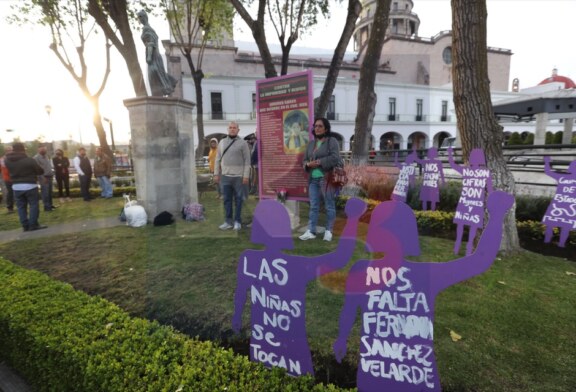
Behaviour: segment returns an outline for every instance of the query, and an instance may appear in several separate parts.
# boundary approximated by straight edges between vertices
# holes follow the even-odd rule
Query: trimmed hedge
[[[192,339],[168,327],[142,319],[131,317],[115,305],[99,297],[92,297],[73,289],[71,285],[55,281],[41,273],[24,269],[0,258],[0,355],[39,391],[109,391],[239,391],[343,391],[332,385],[315,384],[313,378],[308,376],[295,378],[287,376],[282,369],[269,370],[258,364],[213,344]]]
[[[456,231],[456,226],[453,222],[455,213],[438,210],[434,211],[426,211],[414,210],[418,226],[421,232],[431,233],[435,236],[441,236],[452,235]],[[542,242],[546,228],[540,221],[528,220],[520,220],[517,218],[516,224],[520,238],[524,240]],[[526,206],[530,205],[532,208],[528,213],[520,216],[528,216],[532,213],[538,215],[542,214],[541,219],[549,202],[546,198],[533,198],[532,203],[528,203],[529,197],[518,198],[516,203],[525,203]],[[362,222],[369,223],[371,214],[373,210],[381,201],[369,199],[365,199],[367,206],[367,211],[361,218]],[[576,231],[571,231],[565,246],[576,246]],[[337,200],[337,208],[343,209],[349,197],[345,196],[340,196]],[[554,240],[559,234],[559,229],[554,227]]]

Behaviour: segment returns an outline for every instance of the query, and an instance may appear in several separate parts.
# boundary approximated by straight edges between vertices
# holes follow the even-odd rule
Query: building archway
[[[204,147],[203,156],[208,156],[210,149],[210,139],[215,138],[219,141],[227,136],[227,134],[225,133],[214,133],[212,134],[206,135],[204,138]],[[195,158],[200,159],[200,156]]]
[[[414,149],[419,150],[426,149],[428,144],[426,134],[416,131],[418,132],[414,132],[408,137],[407,142],[407,149],[410,150]]]
[[[444,140],[445,139],[453,136],[449,133],[444,131],[442,131],[433,136],[433,146],[437,148],[439,148],[441,147]]]
[[[379,146],[379,150],[399,150],[402,145],[402,137],[399,133],[393,132],[385,132],[380,138]]]
[[[371,135],[370,136],[369,150],[373,150],[374,146],[374,137],[375,136]],[[352,149],[354,141],[354,136],[353,134],[350,138],[350,146],[349,150],[352,151]]]

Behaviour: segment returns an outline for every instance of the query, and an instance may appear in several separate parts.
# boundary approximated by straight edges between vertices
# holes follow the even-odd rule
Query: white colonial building
[[[446,137],[457,137],[451,81],[452,73],[451,31],[443,31],[432,37],[419,37],[418,32],[420,20],[412,10],[413,0],[394,0],[391,5],[389,29],[382,53],[375,89],[378,98],[372,134],[372,149],[383,150],[389,141],[398,149],[438,147]],[[226,134],[228,122],[233,120],[239,123],[241,135],[245,136],[256,131],[256,80],[264,79],[264,69],[255,44],[248,45],[226,37],[219,45],[208,48],[205,53],[202,67],[206,77],[203,81],[204,126],[206,139]],[[327,116],[332,121],[332,129],[339,139],[343,150],[348,150],[353,141],[360,63],[370,29],[376,1],[366,1],[354,35],[355,53],[347,55],[341,68]],[[488,61],[493,103],[518,97],[522,92],[509,90],[511,50],[489,47]],[[293,47],[288,73],[311,69],[314,76],[314,96],[320,95],[332,54],[331,48],[313,50]],[[181,80],[176,95],[195,102],[195,89],[188,65],[174,42],[164,41],[168,59],[168,71]],[[505,132],[534,132],[534,122],[502,123]],[[563,130],[557,120],[547,125],[550,131]],[[280,64],[281,55],[274,55],[275,64]]]

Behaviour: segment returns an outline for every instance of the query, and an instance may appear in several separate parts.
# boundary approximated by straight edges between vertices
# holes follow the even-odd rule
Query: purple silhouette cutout
[[[463,235],[464,226],[469,226],[469,232],[466,253],[469,256],[472,252],[476,235],[478,229],[483,227],[485,203],[486,193],[491,193],[493,189],[492,181],[490,171],[486,166],[485,156],[482,149],[473,149],[470,154],[469,159],[469,166],[461,166],[455,163],[453,156],[453,151],[451,147],[447,149],[449,162],[452,168],[462,175],[462,188],[455,215],[453,222],[457,224],[457,236],[454,248],[454,253],[458,255]]]
[[[439,182],[444,183],[444,179],[442,162],[436,158],[438,155],[437,149],[433,147],[427,151],[427,159],[423,159],[416,158],[416,162],[422,165],[423,169],[423,180],[420,192],[420,199],[422,202],[422,209],[427,211],[427,203],[430,202],[430,209],[434,211],[439,200]]]
[[[252,242],[266,245],[264,250],[247,250],[240,256],[237,272],[237,284],[234,301],[235,307],[232,325],[234,331],[239,332],[242,325],[242,315],[248,291],[251,305],[251,325],[250,356],[251,360],[260,362],[268,367],[275,366],[285,368],[289,374],[296,376],[313,373],[312,357],[308,345],[305,324],[305,309],[306,289],[309,282],[324,274],[340,269],[348,263],[356,246],[356,233],[359,219],[367,207],[362,200],[353,198],[348,201],[345,208],[348,219],[335,252],[315,257],[307,257],[285,254],[281,250],[294,248],[290,225],[290,220],[285,208],[275,200],[264,200],[259,202],[255,210],[251,235]]]
[[[435,299],[438,293],[452,285],[481,273],[489,267],[495,258],[500,245],[503,218],[513,202],[513,196],[503,192],[493,192],[489,197],[487,203],[490,219],[473,254],[451,262],[439,263],[412,262],[405,260],[405,256],[420,254],[416,221],[409,206],[400,202],[390,201],[381,203],[373,210],[367,236],[367,249],[371,252],[383,252],[385,257],[375,260],[360,260],[352,266],[347,279],[345,301],[340,316],[339,335],[334,344],[336,359],[340,362],[345,354],[348,337],[360,307],[362,322],[361,328],[360,359],[357,372],[357,387],[360,392],[381,391],[405,392],[410,391],[441,391],[433,347],[433,330]]]
[[[576,230],[576,160],[571,162],[569,166],[566,174],[553,171],[550,162],[550,157],[545,156],[544,161],[545,165],[544,169],[546,174],[555,179],[558,183],[555,194],[543,218],[542,223],[546,225],[545,238],[544,242],[547,243],[551,242],[554,227],[560,227],[560,240],[558,244],[559,247],[564,247],[571,230]]]
[[[417,157],[416,151],[412,151],[406,158],[404,163],[398,164],[398,153],[395,154],[395,166],[400,169],[396,183],[391,196],[391,200],[397,201],[406,202],[408,189],[413,184],[415,176],[416,168],[413,164],[416,161]]]

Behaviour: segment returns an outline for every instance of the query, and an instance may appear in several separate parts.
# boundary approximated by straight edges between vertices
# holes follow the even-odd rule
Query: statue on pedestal
[[[141,38],[146,48],[146,61],[148,65],[148,78],[152,96],[165,96],[170,95],[174,90],[178,80],[166,73],[163,61],[159,51],[158,41],[158,37],[155,31],[148,23],[148,15],[143,9],[137,13],[140,22],[143,26]]]

